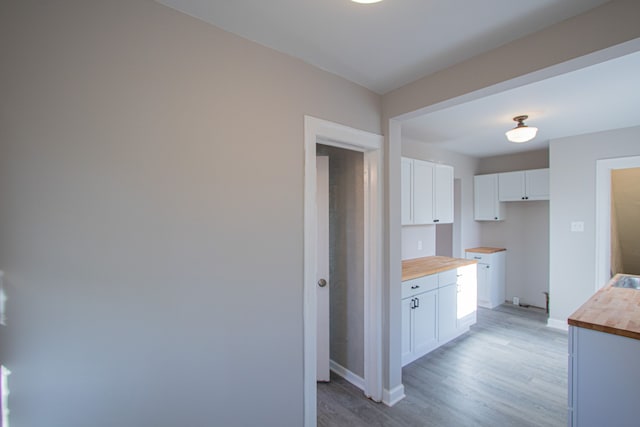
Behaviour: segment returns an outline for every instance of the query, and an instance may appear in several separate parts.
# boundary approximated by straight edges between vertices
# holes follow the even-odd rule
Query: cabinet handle
[[[419,298],[415,298],[416,303],[415,308],[418,308],[419,306]]]
[[[415,298],[411,299],[411,301],[410,308],[413,309],[415,308]]]
[[[412,284],[411,289],[417,289],[421,286],[417,285],[413,285]]]
[[[498,220],[498,217],[494,217],[494,220]]]
[[[482,259],[482,257],[474,256],[474,259],[478,259],[478,260]]]
[[[433,221],[434,223],[439,222],[439,219],[434,219]]]

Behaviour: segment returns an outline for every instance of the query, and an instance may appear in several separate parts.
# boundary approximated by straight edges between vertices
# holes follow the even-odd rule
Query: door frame
[[[313,427],[317,424],[316,349],[317,322],[315,286],[316,262],[316,143],[362,152],[364,161],[364,347],[364,394],[377,402],[382,400],[382,237],[383,230],[382,213],[382,177],[383,137],[379,135],[309,116],[304,116],[304,148],[305,152],[304,205],[303,341],[303,359],[304,427]]]
[[[331,288],[330,265],[329,200],[329,162],[329,155],[316,156],[316,173],[317,183],[316,187],[317,237],[316,246],[317,250],[316,278],[316,294],[317,324],[316,328],[317,334],[317,346],[316,381],[330,382],[330,303],[330,292]],[[329,285],[321,288],[317,281],[325,279]]]
[[[630,156],[618,158],[602,159],[596,161],[596,213],[595,228],[596,268],[594,289],[596,291],[605,286],[610,279],[611,259],[611,171],[617,169],[635,168],[640,166],[640,156]]]

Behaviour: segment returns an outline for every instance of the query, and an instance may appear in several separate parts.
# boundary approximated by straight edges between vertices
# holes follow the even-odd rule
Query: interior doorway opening
[[[317,287],[318,305],[318,373],[330,370],[346,379],[360,388],[364,390],[364,207],[364,157],[362,152],[321,144],[316,144],[316,153],[324,162],[317,161],[318,195],[318,269],[326,263],[328,270],[326,285]],[[328,298],[328,311],[322,305],[325,294]],[[319,381],[328,381],[327,375],[317,376]],[[328,178],[327,185],[321,185],[320,177]],[[325,245],[323,236],[329,236]]]
[[[594,287],[596,291],[606,285],[617,269],[616,265],[612,261],[612,173],[617,170],[636,168],[640,168],[640,156],[630,156],[619,158],[598,160],[596,165],[596,271]],[[615,221],[613,223],[615,227]]]
[[[364,207],[364,220],[363,281],[364,285],[363,300],[364,333],[363,390],[365,395],[376,401],[383,401],[382,372],[382,228],[382,156],[383,138],[378,135],[312,117],[305,116],[305,139],[304,236],[303,330],[304,347],[304,426],[315,426],[317,422],[317,395],[316,380],[317,358],[317,306],[316,287],[317,259],[316,152],[318,144],[360,152],[363,159],[363,171],[362,175]]]
[[[611,240],[611,273],[614,275],[618,273],[640,275],[640,225],[637,220],[640,216],[640,167],[634,168],[615,169],[611,171]]]

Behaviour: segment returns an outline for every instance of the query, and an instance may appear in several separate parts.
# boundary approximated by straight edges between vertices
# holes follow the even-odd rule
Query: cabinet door
[[[503,202],[508,201],[515,201],[524,200],[525,194],[525,175],[524,171],[517,171],[498,174],[498,187],[499,201]]]
[[[454,171],[453,167],[446,165],[435,165],[434,172],[434,222],[440,223],[453,223],[453,219],[454,203],[453,199],[454,191]]]
[[[529,170],[525,171],[525,175],[526,195],[529,200],[549,200],[549,169],[539,169],[535,170]]]
[[[457,329],[465,329],[476,323],[477,301],[477,273],[478,263],[460,268],[457,283]]]
[[[402,300],[401,313],[401,357],[403,365],[409,362],[413,351],[412,340],[412,324],[413,298],[407,298]]]
[[[438,332],[437,327],[437,311],[438,291],[433,291],[422,293],[415,297],[416,301],[415,307],[413,311],[413,321],[414,331],[413,335],[414,341],[414,354],[421,356],[437,346]]]
[[[433,178],[433,170],[435,165],[431,163],[413,159],[413,224],[433,224],[433,187],[434,183]]]
[[[401,161],[401,225],[409,225],[413,223],[412,204],[413,182],[412,175],[412,169],[413,167],[412,160],[407,158],[402,158]]]
[[[499,201],[498,194],[498,174],[491,174],[489,175],[480,175],[474,177],[474,219],[478,221],[491,221],[504,219],[502,205]]]
[[[444,341],[456,335],[457,329],[457,284],[453,284],[445,286],[438,289],[438,323],[439,341]]]
[[[491,308],[490,295],[490,281],[491,277],[490,266],[487,264],[477,263],[477,302],[479,306]]]

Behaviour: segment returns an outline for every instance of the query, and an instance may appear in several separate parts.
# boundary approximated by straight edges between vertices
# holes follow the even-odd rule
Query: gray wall
[[[506,263],[506,297],[509,301],[515,296],[519,297],[521,304],[528,304],[540,307],[546,307],[546,298],[543,292],[549,292],[549,201],[529,201],[525,202],[505,202],[505,220],[497,222],[480,222],[481,245],[507,248]],[[518,170],[545,168],[549,166],[549,150],[537,150],[523,153],[485,158],[479,160],[478,174],[496,173]]]
[[[542,150],[537,150],[505,155],[488,157],[479,159],[478,164],[477,174],[484,174],[506,172],[519,170],[549,168],[549,149]]]
[[[330,359],[359,376],[364,378],[364,183],[363,176],[364,170],[363,153],[334,147],[318,146],[318,152],[329,156],[329,234],[330,256]]]
[[[303,418],[303,115],[307,114],[380,133],[380,97],[361,87],[282,54],[247,41],[149,0],[65,1],[20,0],[0,4],[0,145],[0,269],[5,271],[9,297],[9,329],[2,332],[2,357],[11,370],[11,424],[28,427],[199,426],[300,426]]]
[[[629,128],[552,140],[550,146],[550,179],[551,191],[550,214],[550,271],[551,319],[565,325],[567,317],[589,298],[595,292],[595,204],[596,160],[601,159],[634,156],[640,155],[640,127]],[[571,221],[584,221],[584,233],[570,232]]]
[[[506,259],[506,298],[509,302],[514,296],[520,297],[520,303],[544,308],[546,304],[546,298],[543,292],[549,291],[549,201],[528,201],[526,202],[506,202],[505,211],[506,217],[505,221],[487,222],[483,221],[481,227],[481,245],[486,246],[507,248]]]

